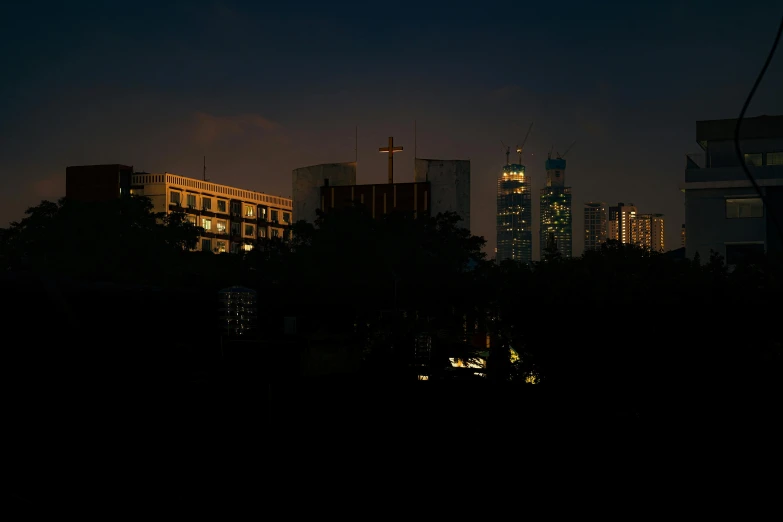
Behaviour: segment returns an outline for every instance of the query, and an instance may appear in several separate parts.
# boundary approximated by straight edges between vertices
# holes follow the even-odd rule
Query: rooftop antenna
[[[510,164],[509,160],[510,152],[510,147],[506,146],[504,142],[501,139],[501,142],[502,148],[506,156],[506,165]]]
[[[558,159],[564,159],[567,153],[569,152],[576,142],[577,141],[573,141],[568,147],[565,152],[561,155],[558,152]]]
[[[524,147],[531,131],[532,130],[533,122],[531,122],[531,124],[521,145],[518,145],[516,149],[519,159],[519,164],[522,164],[522,155]]]

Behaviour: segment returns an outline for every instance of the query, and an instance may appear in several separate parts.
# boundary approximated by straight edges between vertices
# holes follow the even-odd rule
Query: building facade
[[[637,214],[631,218],[631,244],[635,245],[648,251],[661,253],[665,251],[665,235],[664,218],[663,214]]]
[[[302,220],[312,223],[317,218],[316,209],[323,209],[322,194],[322,187],[347,187],[356,185],[357,173],[357,165],[355,161],[346,163],[336,163],[322,164],[299,168],[292,171],[292,186],[293,212],[297,220]]]
[[[584,251],[596,251],[601,249],[601,245],[605,243],[607,239],[607,207],[605,203],[599,202],[587,202],[584,207]]]
[[[561,158],[555,159],[549,158],[546,162],[546,178],[545,187],[540,190],[540,243],[542,250],[550,237],[554,238],[555,246],[562,257],[572,257],[572,203],[571,188],[565,186],[565,176],[566,160]]]
[[[196,249],[215,253],[249,251],[264,240],[272,238],[289,239],[292,220],[292,203],[291,199],[209,182],[169,173],[132,173],[127,169],[105,168],[108,166],[85,166],[81,167],[68,167],[66,171],[66,197],[79,200],[97,201],[131,195],[147,197],[152,203],[154,212],[160,213],[183,212],[189,221],[205,229]],[[119,178],[115,192],[115,172]],[[104,172],[103,179],[95,172]]]
[[[686,256],[692,260],[698,253],[702,262],[706,262],[713,251],[724,257],[729,264],[735,264],[747,255],[781,250],[781,239],[773,218],[783,221],[783,116],[761,116],[743,119],[739,144],[743,155],[742,159],[759,187],[770,208],[765,208],[765,202],[748,179],[736,154],[734,136],[737,119],[696,121],[696,140],[703,152],[686,155],[685,179],[680,189],[685,193],[685,208],[687,233]]]
[[[638,212],[637,208],[632,203],[628,205],[621,202],[616,206],[609,207],[608,211],[607,234],[607,239],[617,241],[623,244],[633,244],[632,223]]]
[[[497,242],[496,261],[514,260],[529,264],[532,263],[532,210],[531,181],[525,172],[525,166],[520,164],[506,164],[497,182]]]
[[[293,171],[294,206],[302,211],[296,218],[313,223],[317,216],[316,209],[326,212],[355,204],[364,205],[375,218],[393,212],[412,212],[414,216],[435,215],[444,212],[455,212],[461,219],[459,226],[470,229],[470,162],[466,160],[441,160],[416,158],[413,182],[371,184],[361,185],[356,184],[356,163],[328,164],[302,168]],[[318,199],[311,198],[314,192]]]

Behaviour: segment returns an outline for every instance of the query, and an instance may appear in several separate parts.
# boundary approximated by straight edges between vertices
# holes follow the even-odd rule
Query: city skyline
[[[0,167],[0,226],[21,218],[26,207],[64,195],[65,166],[129,162],[137,169],[200,178],[205,155],[208,176],[213,182],[289,197],[291,170],[307,165],[354,160],[358,125],[358,175],[363,183],[384,183],[387,159],[377,151],[391,136],[406,149],[395,157],[395,181],[413,181],[414,120],[419,158],[468,158],[471,162],[472,232],[487,239],[486,253],[494,253],[496,181],[503,160],[499,139],[522,139],[531,120],[536,122],[522,158],[536,191],[543,187],[546,152],[579,142],[568,158],[575,209],[589,201],[633,201],[639,208],[667,216],[666,245],[679,245],[678,223],[684,222],[683,196],[677,188],[684,172],[684,154],[697,151],[693,139],[694,121],[735,117],[771,43],[774,26],[763,3],[749,4],[741,11],[671,2],[646,13],[641,5],[619,14],[607,7],[572,6],[565,18],[539,11],[528,14],[534,29],[527,38],[542,38],[554,23],[563,28],[564,37],[546,49],[509,61],[498,48],[519,46],[503,19],[481,26],[496,13],[418,8],[406,16],[381,22],[371,8],[359,15],[341,7],[313,7],[304,18],[285,6],[272,10],[235,4],[189,4],[187,9],[161,7],[152,14],[140,4],[129,11],[85,4],[36,13],[32,7],[2,6],[4,20],[13,21],[0,37],[8,58],[9,81],[1,85],[4,115]],[[776,58],[758,90],[747,116],[783,113],[783,101],[775,92],[783,77]],[[326,37],[349,21],[354,31],[341,38]],[[573,212],[573,233],[584,231],[582,212]],[[454,70],[471,69],[471,78],[454,83]],[[533,233],[534,260],[540,256],[539,234]],[[574,257],[582,253],[583,241],[573,242]],[[380,52],[392,52],[391,61],[377,61]],[[533,205],[533,223],[540,222],[538,205]],[[129,31],[135,35],[131,41],[119,36]]]

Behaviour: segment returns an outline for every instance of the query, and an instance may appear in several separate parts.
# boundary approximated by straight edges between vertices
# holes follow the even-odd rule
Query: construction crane
[[[519,164],[522,164],[522,152],[531,131],[534,122],[531,122],[530,126],[522,143],[522,144],[517,146],[516,151],[518,155],[519,159]]]
[[[502,148],[506,156],[506,165],[510,164],[509,163],[510,149],[510,147],[506,146],[504,142],[501,139],[501,142]]]
[[[563,154],[561,156],[558,152],[558,159],[564,159],[568,152],[569,152],[576,142],[572,142]]]

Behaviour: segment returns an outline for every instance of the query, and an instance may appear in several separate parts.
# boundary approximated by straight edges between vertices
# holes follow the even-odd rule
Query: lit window
[[[227,224],[225,220],[217,220],[216,225],[216,230],[218,234],[225,234],[226,230]]]
[[[205,230],[206,231],[211,231],[212,220],[211,219],[203,218],[202,221],[202,226]]]
[[[755,166],[762,166],[762,153],[751,153],[744,155],[746,165]]]
[[[217,248],[216,248],[219,253],[225,253],[226,251],[226,241],[217,241]]]
[[[253,249],[253,245],[251,244],[245,244],[241,246],[244,251],[250,251]]]
[[[266,228],[264,227],[259,227],[259,237],[264,238],[266,237]]]
[[[244,215],[247,217],[253,217],[255,214],[253,206],[245,205],[245,211]]]
[[[764,213],[763,210],[763,203],[761,198],[739,198],[735,199],[726,199],[726,218],[730,219],[745,218],[762,218]]]
[[[783,165],[783,152],[773,152],[771,153],[767,153],[767,165]]]

